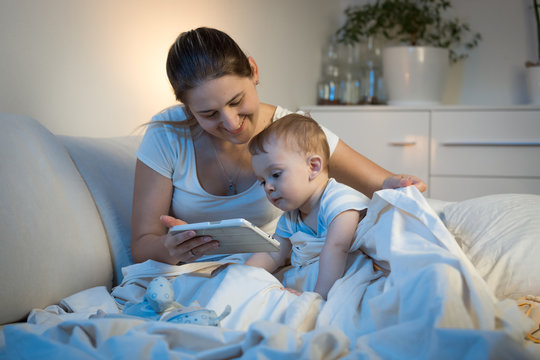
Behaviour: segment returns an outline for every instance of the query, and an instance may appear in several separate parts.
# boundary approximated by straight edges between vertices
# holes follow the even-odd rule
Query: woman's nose
[[[226,130],[231,131],[238,129],[239,125],[239,117],[237,112],[233,110],[223,111],[222,124],[223,126]]]

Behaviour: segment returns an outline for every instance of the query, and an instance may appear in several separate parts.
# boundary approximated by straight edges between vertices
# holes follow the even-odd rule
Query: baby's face
[[[264,148],[267,152],[252,156],[252,166],[260,184],[264,187],[267,197],[272,204],[282,210],[287,211],[299,208],[308,200],[311,195],[310,179],[310,170],[309,163],[306,156],[286,145],[279,140],[272,139],[264,144]]]

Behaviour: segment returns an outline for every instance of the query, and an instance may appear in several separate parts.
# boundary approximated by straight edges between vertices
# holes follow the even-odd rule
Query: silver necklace
[[[212,139],[210,139],[213,151],[217,161],[228,184],[227,186],[227,190],[226,194],[229,195],[233,195],[237,194],[236,183],[236,181],[239,175],[240,171],[240,167],[237,167],[235,174],[231,177],[230,177],[225,169],[225,168],[218,155],[216,148]]]

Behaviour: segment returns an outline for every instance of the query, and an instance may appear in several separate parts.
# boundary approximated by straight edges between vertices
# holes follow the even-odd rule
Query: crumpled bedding
[[[185,267],[168,265],[149,261],[124,268],[124,281],[109,294],[102,290],[91,289],[68,300],[63,305],[33,312],[27,324],[5,326],[0,354],[12,358],[56,358],[60,353],[67,358],[126,358],[219,359],[230,358],[329,359],[340,358],[401,359],[405,358],[426,359],[436,358],[469,359],[504,358],[540,358],[539,346],[523,339],[533,325],[512,300],[498,301],[458,246],[453,238],[416,188],[409,187],[404,189],[378,191],[370,202],[367,214],[359,226],[346,273],[332,288],[325,302],[314,292],[305,292],[298,296],[286,290],[275,277],[263,270],[233,263],[210,279],[185,273]],[[142,301],[147,285],[156,276],[165,276],[171,280],[177,302],[186,306],[196,301],[202,306],[220,313],[230,304],[232,311],[217,327],[150,321],[138,318],[114,317],[125,303]],[[310,270],[289,270],[288,277],[312,276],[317,267],[315,262]],[[96,318],[91,316],[101,307],[109,316]],[[78,310],[70,313],[64,310],[71,301],[69,308]],[[118,304],[117,309],[111,306],[111,300]]]

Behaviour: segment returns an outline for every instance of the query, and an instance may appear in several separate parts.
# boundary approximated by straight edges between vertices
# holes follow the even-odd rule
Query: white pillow
[[[481,197],[446,205],[443,209],[443,220],[448,228],[454,235],[461,247],[498,298],[511,298],[516,299],[525,295],[540,295],[540,196],[536,195],[514,194],[501,194]]]

